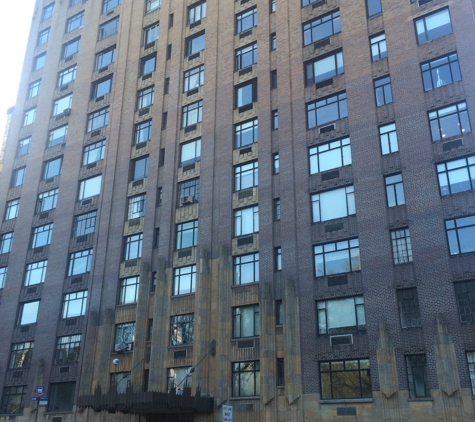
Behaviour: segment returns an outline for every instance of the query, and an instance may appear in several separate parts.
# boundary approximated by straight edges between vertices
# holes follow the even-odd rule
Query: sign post
[[[232,406],[224,405],[222,407],[222,422],[233,422],[233,408]]]
[[[35,389],[35,393],[37,404],[35,419],[35,422],[37,422],[39,407],[40,399],[44,394],[45,389],[44,388],[43,386],[37,386]]]

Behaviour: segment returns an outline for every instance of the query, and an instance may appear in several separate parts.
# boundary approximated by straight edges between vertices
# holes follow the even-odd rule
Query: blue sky
[[[5,126],[6,116],[6,110],[15,104],[29,32],[35,1],[36,0],[15,0],[13,1],[3,1],[2,8],[0,15],[0,140],[3,135]]]

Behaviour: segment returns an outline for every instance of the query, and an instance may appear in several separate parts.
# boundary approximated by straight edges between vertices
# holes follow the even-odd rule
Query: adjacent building
[[[47,422],[98,421],[342,421],[470,421],[475,419],[475,143],[475,29],[473,0],[420,0],[37,0],[17,102],[12,112],[0,185],[0,421],[24,422],[37,417]]]

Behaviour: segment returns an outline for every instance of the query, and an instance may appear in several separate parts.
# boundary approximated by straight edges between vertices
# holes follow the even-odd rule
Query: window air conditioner
[[[71,109],[69,108],[63,110],[63,115],[65,116],[69,116],[71,113]]]
[[[185,196],[180,198],[180,203],[184,205],[193,203],[193,197],[191,196]]]
[[[352,333],[347,335],[340,335],[330,336],[330,343],[332,346],[339,345],[352,345],[353,343],[353,337]]]
[[[115,352],[131,351],[133,347],[133,343],[126,343],[122,342],[122,343],[115,344],[115,349],[114,347]]]

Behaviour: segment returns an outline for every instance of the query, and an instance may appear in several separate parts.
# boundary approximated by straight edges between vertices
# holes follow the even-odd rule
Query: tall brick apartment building
[[[475,6],[472,0],[37,0],[17,104],[12,114],[0,187],[0,421],[86,422],[224,421],[231,405],[233,421],[475,421],[475,157]]]

